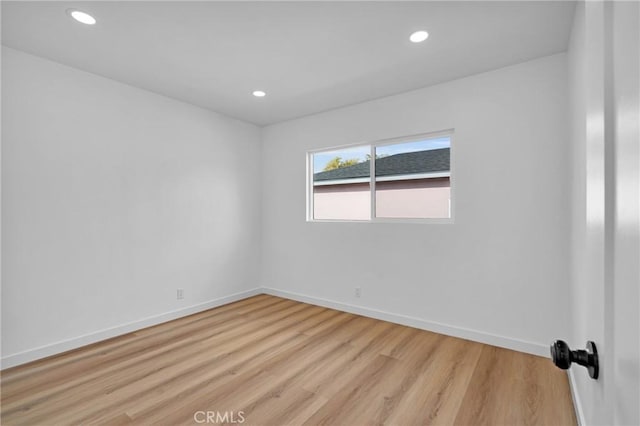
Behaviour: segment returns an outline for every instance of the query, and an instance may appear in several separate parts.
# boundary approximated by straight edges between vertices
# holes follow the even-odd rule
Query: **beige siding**
[[[370,192],[369,183],[362,183],[360,184],[351,184],[319,186],[314,188],[314,219],[368,220],[370,217]]]
[[[449,218],[450,183],[448,178],[436,178],[380,182],[376,182],[376,216],[382,218]],[[370,216],[370,194],[368,182],[359,184],[325,185],[314,187],[314,219],[368,220]]]

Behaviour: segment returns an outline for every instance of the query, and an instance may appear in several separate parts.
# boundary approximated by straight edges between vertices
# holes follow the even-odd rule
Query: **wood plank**
[[[221,414],[242,412],[246,425],[386,424],[391,425],[437,424],[446,425],[576,425],[566,374],[546,359],[373,319],[267,295],[259,295],[1,372],[0,379],[2,409],[0,420],[7,425],[56,424],[195,424],[194,415],[197,411],[217,411]]]

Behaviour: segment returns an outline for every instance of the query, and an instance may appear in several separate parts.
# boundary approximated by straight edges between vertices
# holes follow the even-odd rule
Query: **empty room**
[[[1,1],[1,271],[0,422],[4,425],[398,425],[604,425],[640,425],[640,1],[257,1]]]

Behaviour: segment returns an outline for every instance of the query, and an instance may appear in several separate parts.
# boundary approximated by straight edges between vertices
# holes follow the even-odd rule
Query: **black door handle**
[[[591,378],[597,379],[599,375],[599,369],[598,356],[596,346],[593,341],[587,341],[587,350],[571,350],[566,342],[561,340],[557,340],[552,343],[550,348],[552,360],[557,367],[565,370],[569,368],[573,362],[586,367]]]

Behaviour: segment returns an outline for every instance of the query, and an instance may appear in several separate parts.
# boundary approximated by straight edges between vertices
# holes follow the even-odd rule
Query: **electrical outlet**
[[[177,299],[183,299],[184,297],[184,290],[182,289],[177,289]]]
[[[355,296],[358,298],[362,297],[361,296],[361,287],[356,287],[355,290]]]

